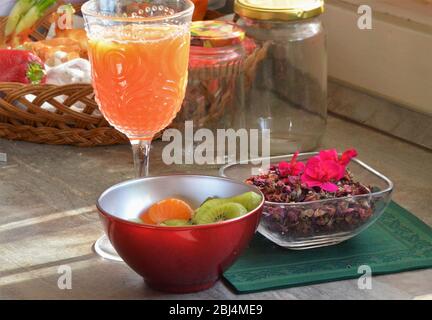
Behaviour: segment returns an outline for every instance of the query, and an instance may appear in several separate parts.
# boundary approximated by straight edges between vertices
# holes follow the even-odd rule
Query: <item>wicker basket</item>
[[[93,87],[89,84],[73,84],[60,86],[52,85],[35,85],[15,83],[0,83],[0,138],[15,140],[20,140],[38,143],[65,145],[74,145],[84,147],[128,143],[127,137],[112,127],[102,116],[94,99]],[[199,124],[206,124],[217,121],[223,114],[223,108],[231,98],[232,94],[228,89],[219,101],[214,101],[207,109],[191,113],[181,112],[170,127],[181,128],[186,120],[192,120]],[[265,56],[267,48],[262,48],[247,58],[243,65],[246,79],[246,84],[250,84],[250,78],[253,78],[257,63]],[[47,35],[50,24],[49,20],[50,12],[45,17],[39,21],[30,37],[35,41],[44,39]],[[0,34],[2,35],[7,18],[0,16]],[[79,109],[73,106],[77,104],[81,105]],[[80,9],[78,4],[75,9]]]
[[[17,83],[2,83],[0,85],[0,138],[50,144],[67,144],[81,146],[111,145],[128,142],[125,136],[110,126],[100,114],[93,98],[93,89],[91,85],[85,84],[74,84],[62,86],[48,85],[28,85]],[[70,107],[81,102],[82,112]],[[30,95],[35,97],[30,100]]]
[[[36,85],[16,83],[0,83],[0,138],[15,140],[20,140],[38,143],[65,145],[73,145],[85,147],[126,143],[128,138],[110,126],[100,113],[94,98],[93,87],[89,84],[73,84],[60,86],[52,85]],[[50,24],[49,19],[49,13],[35,26],[30,38],[35,41],[44,39],[48,32]],[[0,34],[3,34],[7,17],[0,17]],[[79,109],[72,107],[77,104],[81,105]]]

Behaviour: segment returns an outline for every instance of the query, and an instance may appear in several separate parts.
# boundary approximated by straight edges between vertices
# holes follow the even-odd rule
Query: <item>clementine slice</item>
[[[192,208],[185,202],[181,200],[173,198],[169,198],[160,201],[150,207],[147,212],[148,218],[154,222],[154,223],[159,224],[165,221],[170,220],[176,219],[183,220],[187,220],[191,219],[193,212]]]
[[[152,220],[147,212],[143,213],[145,214],[140,215],[140,219],[144,224],[155,225],[156,223]]]

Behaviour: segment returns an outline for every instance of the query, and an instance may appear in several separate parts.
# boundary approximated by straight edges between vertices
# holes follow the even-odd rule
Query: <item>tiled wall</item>
[[[330,112],[376,129],[432,150],[432,115],[422,113],[411,110],[384,99],[370,95],[334,80],[330,80],[328,88],[328,108]]]

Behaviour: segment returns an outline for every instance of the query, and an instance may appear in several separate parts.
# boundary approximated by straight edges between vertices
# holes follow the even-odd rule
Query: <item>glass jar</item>
[[[327,114],[327,57],[324,30],[319,17],[323,10],[323,0],[282,0],[278,1],[254,0],[236,0],[234,4],[235,22],[246,31],[247,36],[255,40],[256,51],[247,58],[251,60],[245,67],[245,95],[244,124],[247,129],[270,129],[270,155],[288,154],[297,151],[308,151],[317,148],[325,130]]]
[[[243,110],[242,79],[242,67],[245,56],[245,50],[243,46],[245,35],[244,31],[234,23],[225,21],[196,21],[191,24],[191,40],[188,83],[185,98],[181,110],[171,126],[182,130],[185,125],[185,121],[193,121],[193,127],[194,131],[202,128],[209,129],[215,132],[218,129],[233,128],[235,120]]]

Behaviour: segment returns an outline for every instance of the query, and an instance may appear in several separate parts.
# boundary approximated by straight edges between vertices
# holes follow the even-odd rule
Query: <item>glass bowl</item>
[[[354,176],[355,180],[372,187],[372,191],[368,194],[296,203],[279,203],[266,201],[264,207],[258,231],[267,238],[280,246],[291,249],[306,249],[333,245],[354,237],[374,223],[384,211],[390,202],[393,188],[393,183],[386,177],[358,159],[352,159],[348,167]],[[252,175],[253,169],[263,171],[267,170],[261,163],[277,164],[281,161],[290,161],[293,155],[255,159],[226,165],[220,169],[219,175],[240,181],[244,181]],[[299,155],[298,160],[304,161],[319,153],[304,153]]]

